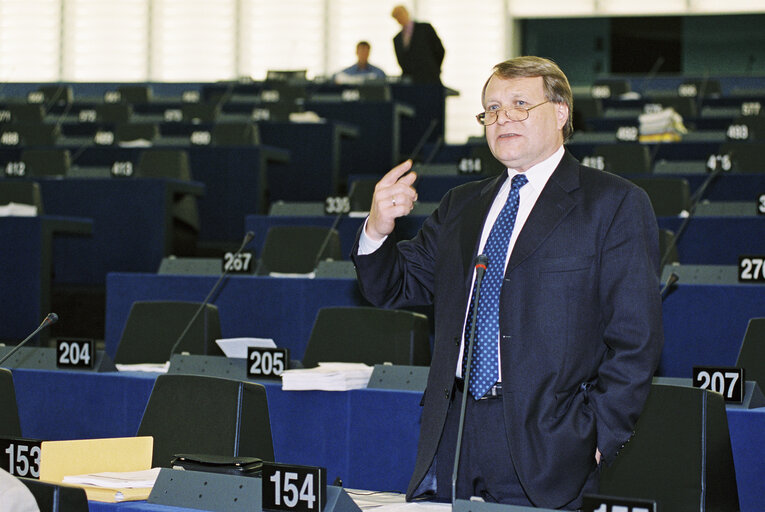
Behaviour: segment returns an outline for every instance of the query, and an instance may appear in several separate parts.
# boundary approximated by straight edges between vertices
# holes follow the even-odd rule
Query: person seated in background
[[[370,80],[384,80],[386,76],[383,70],[369,63],[369,56],[371,49],[370,44],[366,41],[359,41],[356,46],[357,62],[334,75],[333,80],[337,83],[358,83]]]

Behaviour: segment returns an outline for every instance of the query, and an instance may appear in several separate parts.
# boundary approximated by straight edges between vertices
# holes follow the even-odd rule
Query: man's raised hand
[[[413,172],[406,173],[411,169],[413,164],[412,160],[407,160],[392,169],[376,184],[366,228],[366,235],[377,242],[391,233],[395,226],[395,219],[407,215],[412,210],[417,198],[417,193],[413,186],[417,175]]]

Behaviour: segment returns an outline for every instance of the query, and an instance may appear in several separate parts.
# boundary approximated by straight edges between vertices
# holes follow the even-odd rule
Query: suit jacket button
[[[455,335],[454,340],[455,345],[459,346],[461,342],[461,338]]]
[[[448,399],[450,395],[450,390],[447,388],[444,389],[445,393],[445,398],[447,398]]]

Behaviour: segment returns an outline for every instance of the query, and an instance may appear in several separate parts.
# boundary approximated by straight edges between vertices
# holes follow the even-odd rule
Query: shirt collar
[[[563,144],[551,156],[528,169],[524,173],[533,187],[538,190],[542,190],[562,159],[565,152]],[[520,173],[514,169],[507,168],[508,178],[512,178]]]

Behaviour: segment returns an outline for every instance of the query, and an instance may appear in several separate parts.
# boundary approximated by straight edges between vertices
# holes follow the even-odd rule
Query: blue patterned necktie
[[[469,391],[476,399],[480,399],[497,382],[499,374],[498,355],[499,321],[499,302],[508,248],[519,206],[519,189],[529,181],[524,174],[518,174],[512,180],[511,188],[506,202],[492,227],[483,252],[488,258],[488,266],[481,285],[481,294],[478,306],[476,327],[469,385]],[[465,339],[468,339],[475,296],[475,286],[470,307],[470,315],[466,324]],[[467,353],[464,353],[463,360],[467,358]]]

